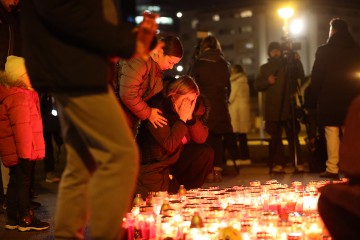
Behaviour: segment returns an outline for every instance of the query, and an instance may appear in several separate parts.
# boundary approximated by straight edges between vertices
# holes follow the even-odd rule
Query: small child
[[[11,230],[18,229],[19,231],[38,230],[44,230],[49,228],[49,224],[41,221],[37,219],[30,208],[30,188],[31,176],[34,166],[34,160],[40,160],[44,158],[45,152],[45,145],[43,137],[43,130],[40,112],[39,98],[37,92],[32,89],[29,77],[26,71],[23,57],[9,56],[5,66],[5,72],[0,72],[0,154],[3,164],[10,169],[10,178],[7,193],[7,221],[5,228]]]

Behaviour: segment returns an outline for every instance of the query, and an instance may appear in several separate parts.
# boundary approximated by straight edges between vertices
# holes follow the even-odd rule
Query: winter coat
[[[133,33],[134,25],[125,23],[118,24],[114,22],[121,22],[115,11],[104,11],[103,1],[95,0],[82,1],[78,0],[69,1],[61,0],[42,1],[28,0],[22,2],[21,23],[23,35],[23,47],[26,65],[33,86],[37,91],[85,94],[104,92],[108,92],[108,81],[110,80],[111,66],[109,62],[109,56],[119,56],[123,58],[130,58],[134,52],[136,41],[136,33]],[[114,1],[107,1],[108,5]]]
[[[233,132],[233,129],[231,125],[231,120],[228,105],[228,99],[231,91],[230,78],[230,71],[228,62],[224,59],[223,55],[219,50],[211,49],[200,54],[193,67],[190,75],[194,77],[199,87],[201,94],[205,96],[209,101],[210,109],[207,125],[212,133],[218,133],[220,134]]]
[[[260,69],[255,79],[254,86],[257,91],[263,92],[264,108],[264,121],[285,121],[291,119],[291,103],[296,103],[291,98],[295,94],[298,79],[304,79],[304,71],[301,63],[299,60],[295,60],[292,68],[288,68],[288,62],[284,58],[276,59],[270,58],[266,64],[261,65]],[[268,77],[271,75],[276,76],[276,82],[272,85],[268,83]]]
[[[318,122],[320,126],[342,126],[347,112],[347,109],[353,98],[359,93],[360,85],[355,73],[360,71],[360,49],[349,34],[341,35],[336,33],[330,37],[328,43],[319,47],[317,50],[311,76],[311,83],[309,87],[310,94],[309,95],[310,101],[314,101],[317,106]]]
[[[229,99],[229,110],[231,118],[231,122],[234,132],[239,133],[247,133],[251,130],[250,107],[250,92],[248,83],[248,79],[244,73],[233,73],[230,78],[231,87],[231,91]]]
[[[163,94],[159,93],[149,100],[149,106],[157,108],[162,111],[164,116],[168,121],[167,125],[155,128],[148,120],[142,121],[136,139],[138,145],[141,153],[141,160],[140,173],[138,179],[139,182],[146,183],[148,191],[167,191],[169,182],[169,167],[177,161],[184,147],[184,141],[186,137],[186,142],[192,142],[200,144],[205,142],[208,135],[208,129],[200,119],[202,114],[206,114],[204,107],[198,107],[196,111],[194,111],[193,116],[197,116],[191,121],[184,122],[180,120],[178,115],[174,109],[171,100],[164,98]],[[197,111],[202,112],[199,114]]]
[[[133,58],[129,60],[121,61],[121,70],[118,75],[119,81],[119,93],[122,105],[127,115],[130,127],[133,127],[138,119],[144,120],[150,117],[151,113],[151,109],[146,102],[149,99],[163,89],[163,72],[155,61],[150,57],[147,62],[146,62],[140,58]]]
[[[360,124],[359,126],[360,118],[360,95],[354,99],[349,108],[344,125],[345,129],[341,144],[340,143],[339,170],[350,180],[350,184],[347,183],[343,184],[330,184],[320,189],[321,194],[326,196],[330,201],[355,214],[360,218],[360,163],[359,165],[360,157]]]
[[[9,83],[4,75],[1,75],[0,84],[0,149],[1,159],[4,165],[8,167],[15,165],[18,163],[19,158],[31,160],[40,160],[44,158],[45,154],[45,145],[43,137],[43,129],[41,117],[39,99],[38,95],[35,91],[20,87],[13,83]]]

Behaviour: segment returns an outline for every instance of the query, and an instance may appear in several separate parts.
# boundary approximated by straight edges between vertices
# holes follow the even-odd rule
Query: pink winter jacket
[[[17,164],[19,158],[31,160],[40,160],[44,158],[45,154],[45,145],[43,137],[43,130],[40,112],[39,98],[37,92],[20,87],[12,86],[6,86],[0,82],[0,153],[3,164],[7,167],[9,167]]]

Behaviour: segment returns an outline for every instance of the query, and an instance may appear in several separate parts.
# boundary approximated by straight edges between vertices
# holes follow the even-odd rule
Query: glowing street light
[[[278,9],[278,13],[280,17],[284,19],[288,19],[292,17],[294,13],[294,10],[293,9],[289,7],[284,7],[286,8],[282,8]]]
[[[300,35],[304,30],[304,23],[303,19],[296,19],[294,20],[290,23],[289,30],[291,33],[291,34],[297,36],[295,35]]]
[[[283,30],[286,38],[288,35],[288,19],[292,17],[294,13],[294,10],[292,8],[288,7],[286,7],[278,9],[278,13],[280,17],[284,20],[283,26]]]

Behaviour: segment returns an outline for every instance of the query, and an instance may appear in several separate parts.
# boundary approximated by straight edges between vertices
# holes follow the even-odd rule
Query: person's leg
[[[16,169],[15,176],[16,176],[16,180],[18,204],[18,209],[20,218],[29,215],[30,205],[30,192],[32,181],[32,176],[33,172],[34,162],[27,160],[23,159],[19,159],[18,167],[14,169]]]
[[[340,140],[339,133],[340,135],[339,128],[340,127],[330,126],[325,126],[325,134],[327,146],[327,152],[328,158],[326,162],[326,171],[330,173],[337,174],[339,170],[338,166],[339,158],[339,152]]]
[[[240,159],[240,153],[239,148],[237,144],[237,141],[235,133],[225,133],[223,134],[224,148],[229,151],[230,157],[233,161],[234,160]]]
[[[44,132],[45,148],[45,158],[43,159],[45,172],[46,176],[45,177],[45,181],[49,183],[59,182],[60,181],[60,177],[55,173],[55,161],[54,150],[53,135],[55,141],[56,137],[56,133],[50,132]]]
[[[282,168],[285,164],[284,149],[282,141],[282,128],[280,122],[272,121],[266,121],[265,124],[265,129],[270,136],[270,155],[269,157],[271,162],[276,166],[282,166]]]
[[[247,135],[246,133],[239,133],[238,136],[239,141],[240,145],[240,159],[244,159],[245,160],[250,159],[249,148],[248,146]]]
[[[358,239],[360,235],[360,218],[354,214],[339,206],[333,203],[323,195],[320,195],[318,202],[318,210],[321,217],[326,227],[331,235],[332,239],[336,240],[349,239]]]
[[[207,174],[211,171],[213,167],[214,153],[213,149],[207,144],[201,144],[189,143],[185,145],[185,146],[177,162],[171,167],[171,171],[174,176],[179,184],[184,186],[187,189],[199,188],[204,184]]]
[[[302,165],[303,161],[301,152],[301,148],[298,135],[300,128],[300,126],[298,122],[292,123],[291,121],[287,121],[282,123],[285,130],[286,136],[288,143],[289,148],[290,158],[295,165],[295,158],[296,160],[296,165]]]
[[[17,182],[16,178],[17,178],[16,174],[20,171],[18,169],[19,167],[17,163],[16,165],[9,167],[9,180],[7,194],[6,200],[6,204],[7,208],[6,207],[7,222],[5,226],[5,228],[10,229],[17,229],[18,227],[18,202],[17,191],[18,187],[17,186]]]
[[[44,164],[45,171],[46,173],[54,171],[54,150],[52,140],[52,133],[50,132],[44,132],[45,150],[45,156],[43,160]]]
[[[87,215],[91,213],[89,223],[91,239],[115,239],[122,234],[121,223],[125,214],[129,209],[133,194],[138,168],[138,160],[139,156],[133,136],[126,122],[124,114],[110,88],[108,93],[76,96],[55,95],[59,105],[59,111],[64,140],[67,152],[67,165],[62,177],[59,192],[55,235],[57,239],[70,239],[82,237],[82,229],[85,225]]]
[[[222,168],[223,166],[224,151],[222,141],[222,136],[219,134],[209,133],[209,135],[206,141],[206,143],[210,145],[213,148],[214,152],[214,164],[212,164],[216,167]]]
[[[36,217],[31,209],[31,200],[30,191],[33,184],[34,169],[35,165],[35,161],[30,161],[27,159],[19,159],[18,168],[15,169],[18,170],[15,175],[16,177],[18,210],[19,216],[19,228],[18,226],[19,231],[40,230],[45,230],[49,228],[49,224],[41,221]]]
[[[3,189],[3,194],[5,195],[1,195],[1,191],[0,194],[0,213],[3,206],[1,205],[4,204],[6,200],[6,196],[9,182],[10,177],[9,172],[10,171],[9,168],[5,167],[2,162],[0,156],[1,173],[1,181]]]

